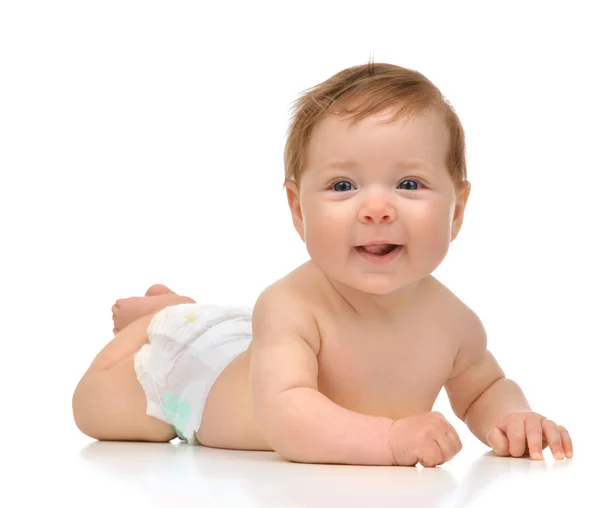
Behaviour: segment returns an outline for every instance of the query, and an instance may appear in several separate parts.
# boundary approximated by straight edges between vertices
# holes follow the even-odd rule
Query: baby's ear
[[[452,223],[451,242],[456,238],[461,228],[463,222],[465,209],[471,190],[471,185],[469,181],[465,180],[458,187],[456,191],[455,205]]]
[[[294,226],[303,241],[304,241],[304,228],[302,211],[301,209],[299,195],[299,190],[296,182],[289,180],[285,184],[288,202],[291,213]]]

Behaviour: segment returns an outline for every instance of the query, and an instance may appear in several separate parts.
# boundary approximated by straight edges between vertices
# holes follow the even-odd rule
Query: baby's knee
[[[86,373],[79,382],[72,396],[72,412],[75,424],[80,431],[84,434],[95,439],[98,439],[95,435],[95,427],[92,415],[90,409],[90,381],[91,373]]]

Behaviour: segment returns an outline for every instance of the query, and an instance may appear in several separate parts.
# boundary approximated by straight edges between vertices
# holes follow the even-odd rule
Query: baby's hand
[[[555,459],[571,458],[573,454],[573,445],[568,431],[563,427],[537,413],[528,411],[518,411],[505,416],[491,428],[486,437],[489,445],[497,455],[506,456],[520,457],[528,454],[532,459],[543,460],[542,450],[549,445]]]
[[[434,467],[442,464],[454,457],[462,448],[460,439],[455,429],[440,412],[428,412],[394,421],[392,429],[390,442],[395,462],[402,466],[414,466],[418,461],[425,467]]]

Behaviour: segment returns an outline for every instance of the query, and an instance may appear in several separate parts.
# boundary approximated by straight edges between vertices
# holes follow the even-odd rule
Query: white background
[[[435,275],[479,314],[487,329],[490,347],[508,375],[521,384],[534,409],[568,427],[580,452],[598,443],[586,441],[596,415],[599,283],[599,113],[598,34],[593,2],[192,2],[121,1],[65,2],[6,1],[0,4],[0,266],[2,334],[0,419],[10,458],[28,469],[37,461],[23,458],[32,444],[61,442],[67,458],[89,442],[73,425],[70,409],[72,390],[94,356],[112,337],[111,306],[117,298],[143,294],[147,287],[159,281],[202,302],[252,304],[262,289],[306,260],[307,254],[292,225],[284,191],[282,153],[291,105],[299,93],[349,66],[366,63],[370,57],[421,71],[434,82],[457,110],[466,131],[469,178],[473,186],[462,231]],[[443,392],[436,405],[456,426],[465,444],[477,442],[465,426],[453,416]]]

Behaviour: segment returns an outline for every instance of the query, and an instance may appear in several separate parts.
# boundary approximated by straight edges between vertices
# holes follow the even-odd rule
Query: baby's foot
[[[145,297],[133,297],[117,300],[112,309],[114,327],[113,331],[115,335],[132,322],[144,316],[155,313],[166,307],[183,303],[196,303],[193,299],[175,293],[165,286],[158,284],[150,287],[147,291]]]
[[[152,286],[146,291],[145,296],[156,296],[164,294],[172,293],[175,294],[174,292],[167,287],[161,284],[156,284]]]

